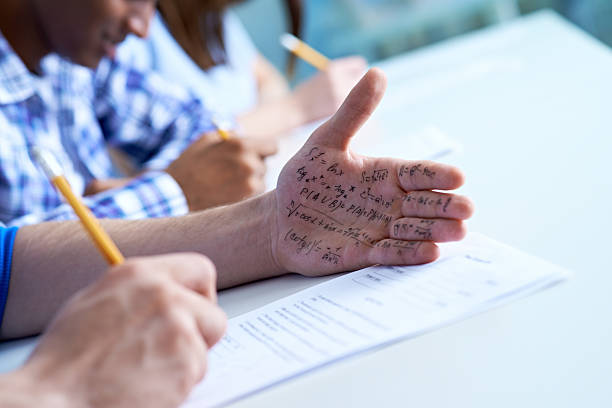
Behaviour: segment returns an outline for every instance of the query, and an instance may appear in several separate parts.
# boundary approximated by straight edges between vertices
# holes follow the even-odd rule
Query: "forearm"
[[[218,274],[217,288],[222,289],[252,281],[280,275],[286,273],[277,266],[272,254],[271,237],[274,233],[276,204],[273,191],[243,202],[204,211],[173,219],[159,219],[133,223],[130,227],[131,233],[129,237],[119,228],[122,223],[112,222],[108,227],[119,246],[129,256],[143,256],[163,253],[182,252],[195,252],[203,254],[210,258],[216,266]]]
[[[36,406],[42,406],[50,408],[68,408],[76,405],[71,401],[70,396],[53,389],[49,389],[43,378],[36,378],[32,374],[30,368],[22,368],[14,372],[0,376],[0,406],[4,408],[28,408]]]
[[[288,83],[284,76],[268,61],[263,56],[259,55],[255,63],[255,73],[258,89],[258,100],[260,104],[265,104],[274,101],[278,101],[290,93],[290,88]]]
[[[78,221],[66,221],[43,223],[20,228],[14,242],[9,290],[0,335],[2,339],[21,337],[40,333],[65,301],[79,290],[91,283],[103,273],[107,265]]]
[[[276,264],[272,256],[271,241],[271,228],[275,227],[273,215],[276,207],[273,194],[269,193],[250,200],[181,217],[130,221],[120,220],[105,220],[101,222],[126,257],[178,252],[198,252],[211,258],[218,270],[218,288],[224,288],[255,280],[279,275],[285,273]],[[15,240],[9,293],[0,335],[3,338],[21,337],[41,332],[60,307],[69,297],[98,278],[108,267],[79,223],[74,222],[47,223],[24,227],[19,230]]]

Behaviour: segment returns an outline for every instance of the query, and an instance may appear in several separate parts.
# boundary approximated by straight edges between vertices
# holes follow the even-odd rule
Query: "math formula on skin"
[[[444,212],[452,199],[432,199],[424,192],[416,191],[405,193],[398,186],[398,180],[403,177],[434,177],[436,173],[422,164],[404,166],[394,169],[374,167],[357,171],[351,165],[329,153],[323,148],[315,146],[301,152],[301,161],[292,172],[295,192],[287,198],[283,206],[290,225],[282,234],[283,239],[296,253],[312,258],[320,264],[341,265],[346,250],[375,248],[392,249],[396,251],[415,251],[421,243],[394,238],[409,236],[422,240],[431,239],[435,220],[416,220],[410,223],[393,222],[401,218],[401,206],[423,206],[436,207]]]

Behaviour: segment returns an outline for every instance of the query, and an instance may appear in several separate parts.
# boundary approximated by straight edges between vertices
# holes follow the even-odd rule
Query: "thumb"
[[[386,88],[386,77],[382,70],[376,68],[372,68],[367,72],[351,91],[343,103],[330,120],[316,130],[309,140],[309,142],[343,150],[346,150],[351,138],[363,125],[370,117],[382,98]]]

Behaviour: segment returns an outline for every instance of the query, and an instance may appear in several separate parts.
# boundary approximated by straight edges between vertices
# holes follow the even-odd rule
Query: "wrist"
[[[209,257],[216,266],[218,273],[218,288],[221,289],[256,280],[279,276],[288,272],[279,264],[276,254],[276,239],[277,229],[276,220],[277,208],[275,190],[251,199],[238,203],[194,214],[194,218],[188,217],[183,221],[199,226],[192,229],[193,235],[186,239],[198,244],[190,249],[199,252]]]
[[[288,270],[282,266],[278,259],[277,252],[278,234],[279,234],[277,221],[278,207],[277,203],[276,190],[273,190],[255,198],[258,211],[262,216],[259,221],[261,230],[266,238],[266,250],[263,259],[266,269],[270,271],[275,276],[279,276],[288,273]]]
[[[276,191],[274,190],[237,204],[235,221],[244,242],[240,245],[244,253],[249,262],[248,267],[254,275],[249,277],[248,281],[279,276],[287,273],[286,269],[279,263],[277,255],[277,236],[278,232],[277,221],[277,206]]]
[[[46,376],[39,372],[30,363],[26,363],[26,365],[18,370],[6,375],[0,376],[0,406],[7,408],[23,408],[36,406],[52,408],[68,408],[82,406],[76,402],[78,399],[62,381],[58,381],[54,375]]]

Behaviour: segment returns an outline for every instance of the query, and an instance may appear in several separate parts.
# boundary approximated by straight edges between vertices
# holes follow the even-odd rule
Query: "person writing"
[[[0,222],[16,226],[74,218],[73,213],[37,168],[29,152],[30,146],[39,145],[52,152],[65,166],[66,176],[76,193],[90,193],[86,202],[98,218],[139,218],[173,216],[237,201],[264,191],[264,157],[274,152],[277,146],[271,141],[254,141],[246,139],[220,140],[210,119],[209,111],[185,89],[172,85],[152,74],[146,74],[111,60],[119,43],[130,33],[145,37],[156,4],[153,0],[86,1],[63,0],[54,2],[7,0],[0,2],[0,152]],[[115,176],[107,145],[125,152],[139,170],[139,175],[125,182],[109,186],[108,180]],[[182,154],[189,147],[189,155]]]
[[[362,57],[354,56],[332,60],[325,71],[321,71],[291,90],[282,74],[258,52],[240,21],[228,8],[232,5],[241,2],[234,0],[159,0],[158,11],[152,22],[150,35],[146,39],[131,38],[119,48],[118,59],[145,70],[153,70],[165,78],[189,87],[202,101],[211,100],[211,108],[223,117],[233,118],[242,134],[258,138],[279,137],[299,126],[328,116],[334,113],[350,90],[367,69],[366,61]],[[299,35],[302,12],[302,1],[288,0],[286,4],[291,20],[294,34]]]

